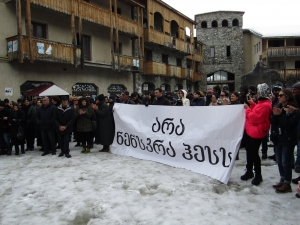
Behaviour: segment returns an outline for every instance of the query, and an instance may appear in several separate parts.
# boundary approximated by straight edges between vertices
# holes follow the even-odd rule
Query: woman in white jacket
[[[184,90],[179,90],[178,95],[179,99],[177,100],[175,105],[178,106],[190,106],[190,100],[186,98],[187,94],[188,93]]]

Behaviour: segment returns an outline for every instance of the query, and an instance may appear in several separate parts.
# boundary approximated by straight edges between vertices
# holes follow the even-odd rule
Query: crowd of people
[[[273,187],[277,193],[287,193],[292,191],[291,183],[299,184],[296,197],[300,198],[300,176],[292,180],[292,169],[300,173],[300,89],[300,81],[293,86],[292,90],[284,89],[279,85],[273,86],[271,90],[267,84],[260,84],[255,86],[242,85],[239,92],[230,92],[227,86],[222,87],[217,86],[208,89],[204,92],[196,90],[193,94],[181,89],[177,93],[165,92],[160,88],[156,88],[153,93],[147,92],[142,96],[135,92],[131,94],[126,90],[120,95],[105,96],[101,94],[96,99],[72,96],[39,97],[19,99],[15,102],[7,99],[0,101],[0,155],[11,155],[13,147],[15,155],[23,154],[27,151],[33,151],[35,142],[42,152],[42,157],[49,154],[56,155],[57,148],[61,150],[57,157],[71,158],[69,144],[73,137],[76,147],[82,147],[81,154],[89,153],[94,144],[100,144],[104,146],[99,152],[109,152],[112,143],[114,138],[115,126],[113,115],[113,109],[114,103],[119,103],[137,105],[200,106],[218,106],[244,104],[246,119],[244,135],[240,147],[245,147],[247,160],[246,173],[241,176],[241,180],[247,180],[252,178],[252,185],[259,185],[263,180],[260,161],[269,158],[277,161],[280,179]],[[274,146],[274,154],[267,156],[268,146]],[[295,160],[293,151],[297,145],[297,155]],[[259,153],[260,145],[262,154],[260,158]],[[236,159],[240,159],[238,153]]]

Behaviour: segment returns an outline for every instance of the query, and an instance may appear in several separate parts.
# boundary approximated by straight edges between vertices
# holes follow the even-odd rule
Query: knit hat
[[[101,94],[97,97],[97,100],[101,101],[100,102],[104,101],[104,96],[105,95]]]
[[[299,89],[300,91],[300,82],[295,83],[292,87],[293,88]]]
[[[265,83],[261,84],[258,84],[257,88],[257,92],[258,98],[268,98],[269,96],[269,90],[270,90],[268,85]]]
[[[257,88],[253,85],[249,86],[249,88],[251,91],[255,91],[256,89]]]

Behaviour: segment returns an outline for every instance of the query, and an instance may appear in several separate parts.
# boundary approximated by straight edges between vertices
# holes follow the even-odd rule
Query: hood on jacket
[[[179,90],[183,92],[183,99],[182,97],[183,100],[186,99],[187,93],[186,91],[182,89],[183,90]]]

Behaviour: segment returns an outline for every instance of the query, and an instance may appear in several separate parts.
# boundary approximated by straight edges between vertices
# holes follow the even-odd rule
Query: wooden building
[[[174,9],[160,0],[10,0],[0,1],[0,13],[4,19],[0,25],[0,70],[4,79],[0,84],[0,89],[5,90],[10,87],[13,92],[9,96],[14,100],[24,93],[24,88],[32,88],[44,83],[52,82],[68,92],[85,96],[90,96],[101,93],[105,94],[109,93],[112,87],[119,92],[123,90],[143,92],[147,91],[145,87],[150,91],[158,87],[162,87],[169,91],[174,91],[179,88],[188,88],[192,90],[202,78],[201,73],[202,57],[201,53],[202,43],[194,41],[194,21]],[[5,93],[0,91],[0,98],[5,98]]]

